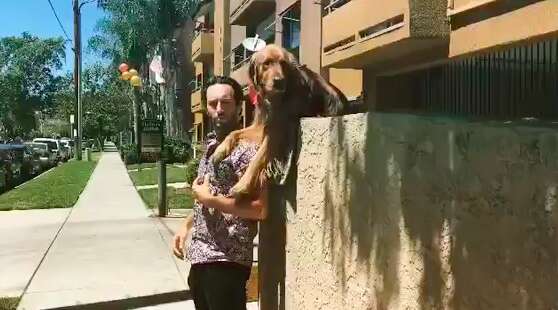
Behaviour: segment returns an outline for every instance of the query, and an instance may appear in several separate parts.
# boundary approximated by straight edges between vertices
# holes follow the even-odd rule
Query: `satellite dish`
[[[256,34],[257,35],[253,38],[246,38],[242,43],[245,49],[250,50],[248,51],[256,52],[261,50],[265,48],[266,44],[267,43],[263,40],[259,39],[259,36]]]

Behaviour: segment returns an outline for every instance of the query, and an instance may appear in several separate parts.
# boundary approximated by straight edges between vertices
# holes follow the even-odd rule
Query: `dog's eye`
[[[267,67],[268,66],[271,64],[271,60],[267,60],[262,64]]]

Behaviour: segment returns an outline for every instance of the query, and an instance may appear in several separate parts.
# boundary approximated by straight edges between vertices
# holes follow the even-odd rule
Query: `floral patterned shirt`
[[[246,219],[230,214],[222,213],[216,209],[203,207],[197,200],[193,206],[194,218],[191,241],[185,257],[193,264],[198,264],[218,262],[232,262],[248,266],[252,266],[253,254],[253,240],[257,233],[257,221]],[[230,196],[230,190],[244,173],[249,163],[256,153],[259,145],[242,141],[217,167],[212,166],[211,155],[219,144],[214,134],[209,134],[206,143],[206,151],[200,162],[198,170],[198,177],[203,177],[208,173],[210,177],[209,188],[212,194],[217,195]]]

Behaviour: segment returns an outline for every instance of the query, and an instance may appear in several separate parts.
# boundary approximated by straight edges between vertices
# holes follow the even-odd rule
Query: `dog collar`
[[[254,86],[250,84],[249,88],[248,95],[250,102],[251,103],[255,106],[257,106],[259,103],[259,95]]]

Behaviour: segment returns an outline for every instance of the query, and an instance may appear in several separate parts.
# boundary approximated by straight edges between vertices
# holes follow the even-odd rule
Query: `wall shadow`
[[[328,249],[344,295],[352,289],[348,279],[355,276],[351,263],[365,266],[371,292],[368,303],[371,309],[406,308],[409,296],[419,295],[415,302],[423,309],[550,309],[558,307],[558,296],[553,289],[558,280],[557,192],[558,180],[558,130],[547,124],[471,122],[460,120],[397,114],[370,113],[363,117],[366,129],[360,130],[340,117],[331,119],[329,127],[328,161],[323,191],[324,195],[322,246]],[[351,118],[348,122],[357,123],[359,118]]]

